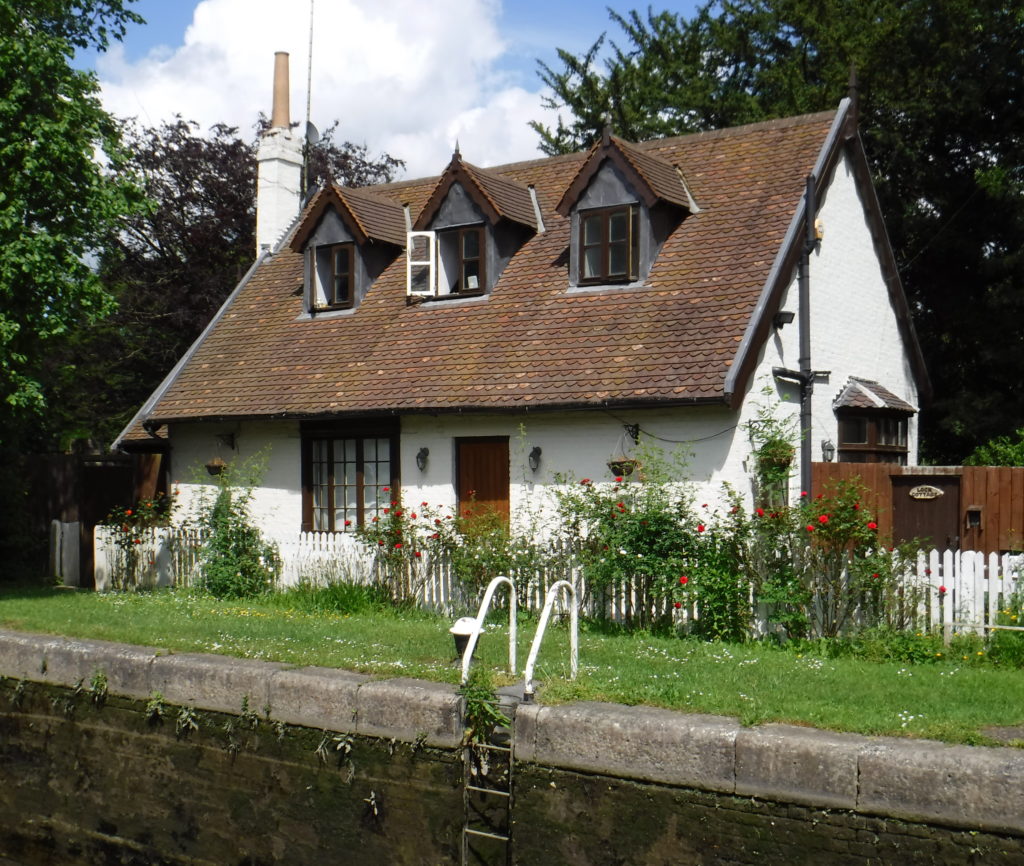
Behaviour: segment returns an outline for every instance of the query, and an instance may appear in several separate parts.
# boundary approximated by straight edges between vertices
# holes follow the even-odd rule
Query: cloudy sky
[[[407,161],[406,177],[437,174],[448,161],[456,139],[466,160],[483,166],[538,157],[536,134],[526,125],[530,119],[554,120],[541,106],[541,82],[535,71],[538,57],[557,68],[556,47],[582,52],[604,31],[617,38],[619,31],[609,20],[605,2],[576,0],[313,0],[312,87],[311,119],[321,129],[338,119],[338,138],[367,144],[374,153],[386,152]],[[133,117],[150,126],[179,114],[207,128],[217,122],[229,123],[248,136],[261,110],[269,115],[274,51],[288,51],[291,58],[291,120],[305,120],[311,0],[140,0],[133,6],[148,22],[134,28],[105,55],[79,57],[78,63],[97,70],[106,108],[117,116]],[[697,0],[664,0],[653,7],[691,16]],[[612,4],[626,12],[634,5]]]

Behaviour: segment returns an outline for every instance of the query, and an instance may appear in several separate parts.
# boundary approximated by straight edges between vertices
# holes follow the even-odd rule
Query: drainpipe
[[[813,175],[808,175],[806,181],[805,206],[805,240],[798,265],[799,329],[800,436],[801,442],[800,476],[801,490],[810,492],[811,484],[811,453],[813,373],[811,365],[811,341],[809,259],[811,251],[815,249],[817,244],[815,227],[816,193]]]

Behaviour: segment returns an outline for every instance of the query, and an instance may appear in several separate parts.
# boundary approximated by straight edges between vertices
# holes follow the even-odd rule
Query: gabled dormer
[[[597,286],[638,283],[645,279],[664,241],[686,216],[699,210],[687,188],[681,171],[674,165],[611,134],[607,129],[601,140],[594,146],[556,207],[559,214],[570,219],[570,248],[569,269],[571,286]]]
[[[372,283],[400,253],[406,239],[404,212],[400,205],[358,188],[343,188],[331,185],[318,191],[291,241],[291,249],[304,255],[304,308],[312,315],[322,312],[354,308],[371,287]]]
[[[488,293],[516,251],[539,230],[543,230],[533,190],[509,177],[465,163],[457,149],[415,222],[407,244],[409,295],[436,298],[476,296]]]

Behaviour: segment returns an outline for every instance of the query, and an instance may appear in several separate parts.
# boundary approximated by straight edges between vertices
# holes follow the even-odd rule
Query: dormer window
[[[539,210],[529,188],[507,177],[465,163],[457,151],[415,222],[406,244],[407,253],[408,295],[434,299],[480,295],[490,292],[514,253],[540,228]]]
[[[645,280],[663,243],[688,213],[696,213],[698,209],[687,189],[680,170],[652,153],[606,133],[584,161],[556,208],[557,212],[571,220],[570,237],[569,282],[571,286],[595,286],[634,283]]]
[[[309,247],[311,279],[314,284],[311,300],[312,307],[319,310],[348,308],[354,303],[356,280],[356,251],[354,243],[343,243],[320,247]]]
[[[618,207],[580,211],[580,254],[579,271],[581,284],[610,283],[637,280],[639,275],[639,208],[633,204]]]
[[[482,225],[464,227],[438,233],[437,241],[441,271],[440,285],[447,287],[450,294],[479,294],[487,287],[486,276],[486,230]]]
[[[332,187],[321,190],[313,200],[291,243],[292,250],[303,253],[305,258],[304,292],[306,311],[311,315],[326,311],[348,310],[355,307],[370,289],[374,281],[398,255],[405,242],[405,221],[401,205],[360,189]]]

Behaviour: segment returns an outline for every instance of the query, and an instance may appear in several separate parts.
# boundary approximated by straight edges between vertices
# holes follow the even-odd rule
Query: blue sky
[[[341,136],[407,160],[409,176],[437,173],[446,163],[456,137],[467,160],[486,165],[536,157],[536,135],[526,126],[529,119],[555,120],[541,109],[541,82],[536,73],[536,59],[557,65],[556,47],[582,52],[606,29],[612,39],[620,34],[603,3],[583,0],[345,0],[314,0],[312,120],[321,127],[339,119]],[[248,133],[261,109],[268,114],[273,51],[286,50],[291,54],[292,118],[299,121],[305,112],[309,0],[141,0],[133,6],[148,22],[129,29],[125,39],[104,56],[83,55],[77,63],[97,69],[107,109],[120,116],[133,116],[148,126],[180,114],[204,127],[224,121]],[[690,17],[698,4],[692,0],[670,0],[653,6]]]

